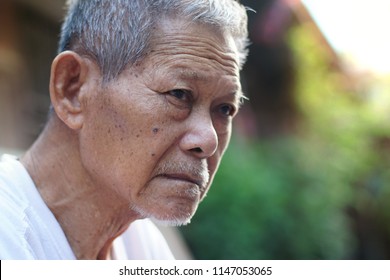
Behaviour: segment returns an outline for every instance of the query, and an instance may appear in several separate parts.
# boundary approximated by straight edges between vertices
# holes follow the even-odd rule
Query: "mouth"
[[[158,176],[172,180],[176,180],[185,182],[197,185],[199,189],[203,189],[202,188],[205,184],[203,179],[201,178],[196,178],[191,176],[187,174],[161,174]]]
[[[166,162],[162,164],[156,168],[154,177],[160,177],[160,178],[188,184],[196,185],[200,192],[205,192],[210,178],[210,174],[207,168],[207,164],[204,160],[200,163],[194,163],[183,161],[175,160],[171,160],[173,161]]]

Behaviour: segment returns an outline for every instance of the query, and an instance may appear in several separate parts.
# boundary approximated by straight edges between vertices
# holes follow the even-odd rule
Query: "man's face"
[[[232,119],[238,110],[241,94],[236,47],[231,37],[224,37],[200,25],[188,26],[179,21],[170,20],[161,25],[153,40],[153,47],[141,64],[128,68],[114,81],[103,87],[97,86],[85,103],[86,112],[84,124],[80,134],[80,150],[83,163],[97,186],[111,189],[142,217],[147,217],[170,224],[187,224],[195,212],[199,202],[206,194],[231,136]]]

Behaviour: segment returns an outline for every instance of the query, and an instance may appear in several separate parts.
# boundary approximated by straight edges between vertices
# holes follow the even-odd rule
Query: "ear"
[[[65,51],[67,52],[60,53],[54,60],[52,64],[50,82],[50,96],[53,107],[58,117],[70,128],[74,130],[77,130],[81,128],[83,123],[82,98],[82,87],[86,80],[88,72],[88,66],[84,59],[76,53],[71,51]]]

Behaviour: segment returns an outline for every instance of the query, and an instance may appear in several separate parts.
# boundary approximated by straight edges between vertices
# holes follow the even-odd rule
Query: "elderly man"
[[[188,223],[208,190],[230,138],[232,121],[238,110],[242,96],[239,72],[245,58],[247,37],[245,9],[235,0],[81,0],[70,2],[68,14],[62,28],[59,53],[52,63],[50,86],[52,109],[47,123],[39,138],[20,160],[5,155],[0,164],[0,218],[2,222],[0,236],[0,258],[5,259],[101,259],[118,258],[120,251],[129,257],[137,244],[121,240],[118,247],[114,244],[126,234],[141,234],[146,247],[160,246],[153,258],[162,258],[171,256],[164,244],[161,248],[158,230],[151,225],[149,219],[163,224],[180,225]],[[145,223],[131,232],[132,224],[146,218]]]

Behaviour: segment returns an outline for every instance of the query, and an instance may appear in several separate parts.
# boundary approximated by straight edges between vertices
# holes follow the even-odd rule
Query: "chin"
[[[148,218],[153,221],[156,224],[162,226],[170,226],[175,227],[188,225],[191,221],[192,216],[189,218],[184,219],[180,218],[165,219],[161,219],[152,216]]]
[[[165,212],[165,214],[161,211],[157,213],[155,212],[157,211],[148,211],[144,209],[136,207],[132,207],[132,210],[136,212],[143,218],[148,218],[158,225],[167,226],[183,226],[189,224],[196,210],[196,208],[191,211],[184,211],[180,210],[174,212],[176,213],[171,213]]]

